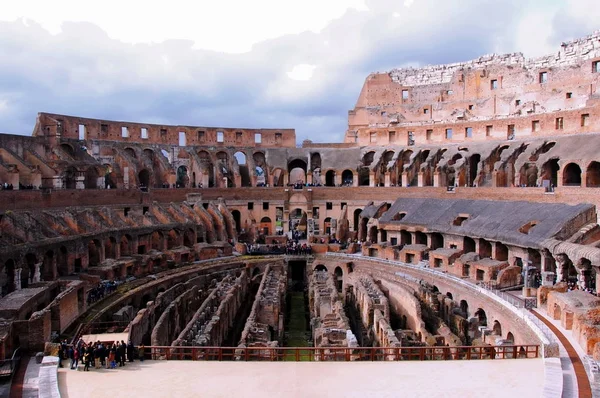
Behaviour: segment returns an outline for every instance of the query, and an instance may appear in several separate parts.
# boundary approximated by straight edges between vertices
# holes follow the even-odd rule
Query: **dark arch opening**
[[[475,242],[472,238],[465,236],[463,242],[463,251],[464,253],[475,252],[476,250],[476,246]]]
[[[353,186],[353,172],[350,170],[344,170],[342,173],[342,184],[345,186]]]
[[[581,186],[581,169],[578,164],[572,163],[568,163],[565,167],[563,174],[563,186]]]
[[[355,209],[353,213],[353,225],[354,231],[358,231],[359,227],[360,219],[360,215],[362,211],[361,209]]]
[[[475,186],[477,182],[479,163],[481,160],[481,156],[478,154],[473,154],[469,159],[469,179],[468,183],[470,187]]]
[[[546,180],[555,187],[557,186],[558,178],[558,172],[560,168],[558,163],[558,159],[551,159],[542,165],[542,170],[541,174],[542,176],[542,180]]]
[[[188,186],[189,181],[188,170],[186,166],[183,165],[178,167],[177,172],[176,187],[179,188],[184,188]]]
[[[341,293],[343,288],[343,271],[339,266],[337,267],[336,267],[334,271],[336,288],[337,288],[337,291]]]
[[[593,161],[587,166],[586,179],[586,187],[600,187],[600,162]]]
[[[326,267],[326,266],[322,265],[324,264],[320,264],[318,265],[313,269],[316,271],[322,271],[326,272],[328,271]]]
[[[235,223],[236,229],[236,230],[239,234],[241,230],[241,215],[240,211],[236,210],[232,210],[232,212],[231,212]]]
[[[141,189],[142,188],[148,188],[150,185],[150,172],[146,169],[142,169],[138,174],[139,181]]]
[[[331,170],[330,170],[326,172],[325,185],[329,187],[331,187],[335,186],[335,171]]]
[[[432,233],[431,236],[431,247],[433,250],[444,247],[444,239],[442,234],[438,233]]]

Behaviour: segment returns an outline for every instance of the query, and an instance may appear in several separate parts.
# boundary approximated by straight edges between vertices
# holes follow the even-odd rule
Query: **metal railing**
[[[12,356],[10,359],[0,360],[0,378],[11,378],[19,367],[21,356],[20,347],[14,351]]]
[[[395,361],[410,360],[414,361],[437,360],[468,360],[538,358],[540,353],[540,345],[506,345],[502,346],[406,347],[260,347],[247,347],[243,348],[233,347],[170,346],[150,346],[144,348],[144,359],[163,360],[233,361],[380,361]]]
[[[369,261],[375,263],[382,263],[402,269],[410,269],[429,274],[434,282],[434,278],[442,278],[450,280],[454,283],[473,289],[477,293],[485,295],[495,300],[512,309],[515,314],[530,326],[539,337],[542,337],[550,343],[556,343],[556,338],[553,332],[542,322],[530,312],[524,302],[515,297],[504,292],[489,290],[479,286],[462,278],[430,268],[426,265],[417,265],[391,260],[376,258],[359,255],[350,255],[342,253],[335,253],[327,252],[327,256],[365,261]]]

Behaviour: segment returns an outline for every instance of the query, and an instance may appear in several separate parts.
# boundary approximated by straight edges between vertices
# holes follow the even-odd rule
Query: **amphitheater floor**
[[[115,370],[76,371],[65,368],[59,370],[59,386],[62,398],[101,397],[130,397],[134,396],[155,397],[336,397],[396,397],[400,396],[421,397],[501,397],[514,396],[537,397],[542,395],[544,372],[542,359],[524,359],[520,360],[494,360],[378,363],[374,362],[300,363],[290,362],[203,362],[181,361],[154,361],[136,362]]]

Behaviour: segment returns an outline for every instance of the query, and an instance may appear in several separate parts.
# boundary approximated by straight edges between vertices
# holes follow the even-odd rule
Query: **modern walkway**
[[[488,398],[497,397],[542,397],[544,377],[543,359],[519,359],[511,360],[377,362],[243,362],[151,361],[128,363],[125,367],[112,370],[75,371],[65,368],[59,370],[59,386],[62,398],[107,397],[111,398],[136,396],[151,397],[234,397],[238,398],[253,397],[267,398],[272,397],[374,397],[381,398],[402,396],[431,398],[438,397]]]
[[[576,378],[576,386],[573,385],[574,383],[566,381],[563,385],[563,397],[573,396],[586,397],[592,397],[592,393],[589,379],[584,366],[580,358],[575,349],[567,337],[551,322],[542,315],[536,311],[531,311],[536,317],[545,323],[560,341],[566,351],[566,353],[571,362],[573,371]],[[563,363],[563,369],[569,365]],[[561,357],[563,356],[561,352]]]

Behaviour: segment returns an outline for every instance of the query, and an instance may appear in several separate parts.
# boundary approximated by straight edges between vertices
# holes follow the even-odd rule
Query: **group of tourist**
[[[11,184],[9,184],[5,182],[6,183],[0,184],[0,189],[5,190],[13,190],[13,185]]]
[[[59,352],[59,356],[61,360],[70,360],[70,369],[77,370],[80,364],[84,365],[84,371],[88,371],[92,368],[98,369],[103,368],[110,369],[125,366],[126,361],[133,362],[135,355],[135,348],[130,341],[127,345],[122,339],[121,342],[116,341],[112,344],[105,345],[99,341],[95,343],[86,343],[81,339],[76,346],[68,345],[65,340],[61,345]],[[144,361],[145,349],[144,345],[139,345],[137,351],[137,355],[140,361]]]
[[[312,253],[312,247],[309,245],[305,243],[301,244],[296,240],[292,240],[287,242],[285,253],[288,255],[311,255]]]
[[[115,281],[103,281],[89,291],[87,299],[87,304],[89,305],[102,299],[106,296],[114,292],[118,286]]]

